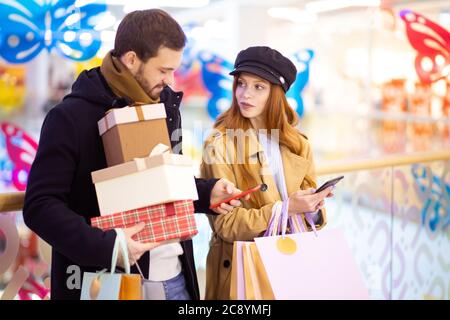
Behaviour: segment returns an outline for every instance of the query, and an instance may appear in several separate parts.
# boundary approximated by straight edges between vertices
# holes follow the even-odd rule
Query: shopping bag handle
[[[278,232],[280,233],[280,230],[283,238],[285,236],[288,223],[288,217],[289,217],[288,213],[289,203],[289,199],[286,199],[286,200],[282,202],[281,215],[281,219]]]
[[[119,251],[119,249],[122,254],[122,255],[125,267],[125,272],[130,275],[130,266],[128,252],[128,248],[125,235],[123,229],[119,228],[115,228],[116,233],[116,237],[113,252],[111,264],[111,274],[115,273],[115,269],[116,269]]]
[[[267,228],[264,234],[263,233],[263,237],[272,236],[274,228],[278,228],[278,226],[274,226],[279,224],[275,222],[278,219],[279,215],[279,202],[276,202],[273,207],[272,210],[272,214]]]
[[[289,219],[288,210],[289,204],[289,200],[284,201],[280,202],[276,202],[272,210],[272,215],[268,227],[265,232],[263,236],[272,236],[282,234],[283,238],[286,233],[288,223]]]
[[[299,214],[289,217],[288,211],[289,205],[289,199],[286,200],[281,202],[276,202],[273,208],[272,215],[268,227],[263,235],[264,237],[269,236],[281,235],[284,237],[286,233],[288,224],[291,229],[290,233],[298,233],[307,231]],[[310,225],[315,235],[318,236],[314,221],[313,222],[312,213],[305,213],[305,219]]]
[[[316,237],[318,236],[314,221],[313,222],[312,214],[314,213],[308,212],[306,213],[305,214],[305,218],[306,220],[310,225]]]

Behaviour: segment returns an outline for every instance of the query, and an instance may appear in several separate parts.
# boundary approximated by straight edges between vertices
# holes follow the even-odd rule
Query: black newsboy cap
[[[242,72],[247,72],[258,76],[270,82],[281,86],[286,93],[294,81],[295,81],[297,72],[295,65],[291,61],[276,50],[265,46],[254,46],[241,51],[237,55],[233,70],[229,75],[235,75]]]

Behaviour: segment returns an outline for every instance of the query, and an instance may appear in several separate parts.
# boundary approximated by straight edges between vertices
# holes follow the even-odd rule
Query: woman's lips
[[[241,102],[240,104],[241,108],[245,109],[246,110],[254,107],[254,105],[244,102]]]

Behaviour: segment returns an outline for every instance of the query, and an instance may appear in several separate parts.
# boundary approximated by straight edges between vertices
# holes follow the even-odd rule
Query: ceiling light
[[[306,9],[313,12],[318,13],[336,10],[357,6],[364,7],[379,7],[381,3],[381,0],[320,0],[307,3],[305,6]]]
[[[317,15],[312,12],[292,7],[276,7],[268,9],[268,15],[274,18],[285,19],[291,21],[295,23],[311,23],[317,21]]]

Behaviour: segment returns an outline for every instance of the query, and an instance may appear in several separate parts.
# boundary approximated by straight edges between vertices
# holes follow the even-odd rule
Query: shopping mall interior
[[[39,144],[40,131],[46,114],[70,92],[72,84],[83,70],[100,66],[105,55],[113,48],[117,27],[127,12],[158,7],[171,14],[182,26],[187,38],[181,66],[176,72],[174,89],[184,93],[181,108],[183,128],[183,154],[193,159],[195,172],[199,173],[204,140],[210,133],[216,117],[230,107],[233,77],[229,75],[239,51],[250,46],[270,46],[291,59],[297,67],[297,78],[287,93],[288,101],[300,118],[298,129],[307,136],[313,151],[318,184],[340,175],[346,176],[336,187],[333,197],[325,201],[328,222],[326,228],[335,228],[343,232],[370,298],[374,300],[450,300],[450,122],[450,0],[176,0],[128,1],[120,0],[72,0],[42,1],[0,1],[0,184],[0,299],[31,300],[50,299],[51,246],[25,226],[22,213],[28,175]],[[202,299],[205,291],[205,272],[211,229],[205,214],[195,214],[198,232],[193,238],[195,260]]]

